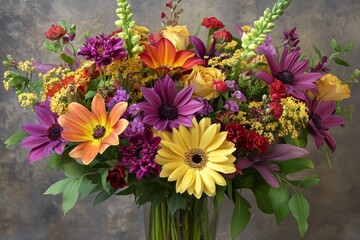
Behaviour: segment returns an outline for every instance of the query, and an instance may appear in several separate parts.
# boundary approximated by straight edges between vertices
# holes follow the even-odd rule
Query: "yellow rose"
[[[340,101],[344,99],[349,98],[351,93],[348,85],[346,84],[342,84],[341,80],[340,80],[335,76],[331,74],[326,74],[316,82],[316,83],[318,87],[318,91],[319,93],[318,98],[325,102],[326,101],[334,100],[335,101]]]
[[[200,97],[207,99],[216,98],[219,94],[219,92],[215,91],[214,85],[213,84],[213,80],[220,81],[218,80],[224,81],[226,77],[225,76],[219,69],[208,67],[208,68],[201,66],[196,66],[198,65],[194,66],[192,71],[190,74],[183,77],[182,80],[185,84],[185,86],[193,85],[194,89],[193,96]]]
[[[185,50],[189,44],[189,38],[190,34],[187,28],[187,26],[183,25],[178,25],[174,26],[166,26],[168,27],[160,32],[161,36],[171,41],[177,50]]]

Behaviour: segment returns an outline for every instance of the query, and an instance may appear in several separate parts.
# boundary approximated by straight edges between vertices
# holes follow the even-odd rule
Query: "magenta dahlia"
[[[294,97],[305,101],[305,91],[314,91],[318,88],[315,82],[323,75],[320,73],[305,73],[309,68],[309,61],[305,60],[299,61],[301,55],[299,51],[294,51],[288,54],[288,49],[285,47],[279,62],[277,58],[268,51],[263,52],[265,56],[271,71],[271,74],[265,71],[261,71],[257,73],[257,76],[264,81],[269,84],[273,83],[274,81],[278,80],[286,85],[286,94],[294,96]]]
[[[146,101],[138,104],[138,106],[144,113],[143,122],[153,127],[157,130],[170,130],[174,128],[178,128],[179,124],[190,128],[193,124],[192,119],[196,113],[203,108],[203,103],[190,99],[193,93],[194,87],[190,86],[183,89],[177,93],[176,84],[170,77],[167,76],[163,79],[159,80],[155,83],[154,88],[150,88],[141,87],[142,94]]]
[[[126,56],[126,50],[122,48],[124,41],[124,39],[111,37],[111,35],[105,37],[103,33],[99,36],[96,36],[96,38],[91,38],[93,37],[88,38],[85,44],[80,50],[77,54],[84,56],[86,60],[94,59],[95,63],[99,66],[105,66],[111,64],[115,58],[121,58]]]

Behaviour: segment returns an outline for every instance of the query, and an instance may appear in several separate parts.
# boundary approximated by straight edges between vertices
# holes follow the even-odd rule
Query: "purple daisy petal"
[[[153,90],[155,89],[149,89],[144,87],[140,87],[142,93],[144,98],[153,106],[156,107],[160,107],[162,103],[161,99],[158,94],[158,93]]]
[[[51,155],[51,151],[50,153],[46,151],[46,144],[44,144],[32,149],[29,154],[28,159],[31,164],[33,162],[39,160],[47,156],[49,156]]]
[[[178,105],[176,106],[180,107],[184,105],[189,102],[192,95],[193,94],[194,86],[190,86],[181,90],[176,96],[174,100],[174,105]]]
[[[256,76],[258,77],[262,80],[269,84],[270,84],[275,81],[275,79],[272,75],[267,72],[263,71],[261,71],[257,73]]]
[[[30,135],[37,136],[46,136],[47,134],[47,130],[48,130],[47,126],[39,125],[41,124],[29,123],[25,123],[23,126],[23,130],[30,134]]]
[[[293,74],[297,75],[298,74],[305,73],[306,71],[309,67],[309,63],[310,62],[302,60],[304,61],[300,61],[296,63],[295,63],[292,69]]]
[[[343,118],[339,116],[335,115],[331,115],[327,117],[322,119],[322,124],[325,125],[330,128],[330,127],[341,126],[345,124],[343,123],[345,123]]]
[[[46,143],[50,142],[49,138],[46,136],[28,136],[21,142],[21,146],[25,148],[35,148]]]
[[[48,114],[48,110],[44,107],[40,106],[35,109],[35,112],[40,123],[41,124],[48,126],[50,126],[55,123],[56,123],[56,120],[52,114]]]
[[[182,106],[178,108],[178,114],[181,115],[188,116],[186,115],[191,115],[203,108],[203,104],[202,103],[195,100],[192,100],[187,103],[187,104]]]
[[[270,53],[272,52],[264,51],[264,54],[266,58],[268,64],[272,73],[275,73],[275,76],[280,70],[280,68],[277,62],[277,58]]]

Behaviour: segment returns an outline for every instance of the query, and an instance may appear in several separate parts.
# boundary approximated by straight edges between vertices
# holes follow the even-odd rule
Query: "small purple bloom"
[[[130,94],[127,94],[126,90],[125,90],[121,87],[119,87],[116,91],[114,95],[109,102],[107,102],[106,106],[108,109],[112,109],[117,103],[122,102],[127,102],[129,100],[130,96]]]
[[[236,101],[237,100],[232,99],[228,99],[226,103],[225,103],[223,107],[227,110],[228,110],[232,112],[238,112],[239,110],[239,106]]]
[[[265,40],[263,45],[259,46],[259,47],[256,51],[255,49],[255,53],[262,53],[267,52],[271,54],[272,56],[277,57],[278,57],[278,54],[274,46],[271,45],[272,38],[271,35],[267,35],[266,39]]]
[[[139,108],[144,112],[144,117],[143,122],[153,127],[157,130],[170,130],[174,128],[178,128],[179,124],[190,128],[193,124],[192,119],[197,111],[198,112],[204,106],[201,102],[195,100],[191,100],[194,88],[193,86],[186,87],[177,93],[176,84],[168,75],[164,79],[160,79],[155,83],[154,88],[148,88],[142,87],[140,88],[144,97],[147,102],[138,103]]]
[[[236,89],[236,85],[234,80],[226,80],[225,82],[229,91],[235,91]]]
[[[328,58],[327,56],[323,56],[321,62],[317,64],[314,68],[311,69],[311,72],[315,72],[326,73],[330,72],[330,69],[328,67]]]
[[[88,60],[94,59],[95,63],[99,66],[104,66],[108,65],[112,63],[114,58],[121,58],[126,56],[126,51],[122,47],[124,40],[120,38],[115,38],[110,35],[105,37],[103,33],[99,36],[96,36],[96,38],[91,38],[93,37],[88,38],[85,44],[80,50],[77,54],[84,56]]]
[[[297,147],[290,144],[271,144],[267,150],[263,153],[256,155],[252,155],[248,157],[243,157],[237,160],[236,164],[236,168],[242,169],[246,169],[252,167],[258,171],[269,185],[275,188],[279,188],[279,184],[276,179],[272,172],[279,171],[279,166],[272,162],[275,161],[285,161],[305,157],[310,153],[308,151],[302,148]]]
[[[59,66],[60,65],[50,64],[44,64],[38,61],[32,60],[32,64],[34,68],[35,67],[36,72],[44,74],[53,69],[54,68],[58,68]]]
[[[136,175],[136,177],[138,180],[142,179],[144,175],[149,176],[153,173],[156,175],[158,175],[161,168],[158,164],[155,163],[155,156],[160,148],[159,144],[162,138],[158,137],[153,137],[151,130],[147,130],[142,134],[140,134],[134,137],[130,138],[129,142],[129,146],[125,146],[121,148],[121,152],[124,156],[120,159],[119,166],[129,166],[129,172]]]
[[[235,91],[232,95],[232,97],[237,99],[241,101],[242,102],[246,102],[247,100],[246,96],[240,91],[238,90],[239,91]]]
[[[66,144],[65,140],[61,138],[62,129],[57,120],[57,115],[50,110],[49,101],[41,103],[35,107],[35,112],[38,119],[40,123],[25,123],[23,126],[23,130],[27,132],[30,136],[26,137],[21,143],[21,146],[25,148],[30,148],[31,150],[28,157],[29,162],[31,163],[40,159],[46,156],[52,155],[53,151],[60,155],[61,155],[63,151]]]
[[[137,116],[140,112],[140,109],[137,104],[132,104],[128,107],[127,111],[129,115],[133,117]]]
[[[143,122],[142,121],[143,117],[142,115],[138,115],[131,121],[130,121],[128,126],[124,132],[123,131],[123,136],[127,138],[133,137],[144,132],[145,128],[145,126]]]
[[[198,97],[194,99],[202,103],[203,104],[203,108],[200,109],[196,114],[197,116],[204,117],[208,115],[208,114],[213,112],[214,111],[213,108],[208,100],[200,97]]]
[[[289,49],[285,48],[280,59],[280,61],[269,52],[267,51],[263,51],[271,71],[271,74],[265,71],[261,71],[257,73],[257,76],[264,81],[269,84],[273,83],[274,81],[278,80],[286,85],[286,94],[291,95],[301,100],[305,101],[306,97],[305,91],[310,91],[314,92],[318,88],[316,84],[316,80],[320,78],[324,74],[318,73],[306,73],[309,67],[309,61],[305,60],[299,61],[301,55],[299,51],[294,51],[288,54],[288,50]]]
[[[313,137],[315,141],[317,148],[320,149],[323,145],[325,141],[328,146],[334,152],[336,148],[336,142],[334,138],[329,134],[329,128],[336,126],[344,126],[344,120],[339,116],[335,115],[336,101],[319,102],[316,98],[312,102],[308,101],[309,115],[309,122],[308,126],[309,132]]]
[[[298,45],[300,41],[296,32],[296,27],[289,30],[284,30],[283,32],[284,38],[281,40],[283,41],[282,45],[286,48],[288,48],[290,52],[297,51],[301,50],[299,49],[301,48],[296,45]]]

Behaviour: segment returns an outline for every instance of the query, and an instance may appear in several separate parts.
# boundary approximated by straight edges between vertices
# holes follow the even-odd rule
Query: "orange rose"
[[[160,32],[161,36],[171,41],[175,47],[177,51],[181,50],[185,50],[189,44],[189,38],[190,34],[186,26],[184,25],[178,25],[174,26],[167,26],[166,29],[165,29]]]
[[[216,98],[219,94],[219,92],[215,90],[215,88],[213,84],[213,80],[218,81],[224,81],[226,77],[225,76],[219,69],[213,68],[208,67],[208,68],[201,66],[195,65],[197,66],[194,66],[192,71],[190,74],[183,77],[182,80],[185,84],[185,86],[193,85],[194,86],[194,90],[193,95],[198,97],[202,97],[206,99]]]
[[[319,89],[318,90],[319,93],[318,98],[325,102],[326,101],[334,100],[335,101],[341,101],[341,100],[349,98],[351,93],[348,85],[346,84],[342,84],[341,80],[340,80],[335,76],[331,74],[326,74],[316,82],[317,85]]]

